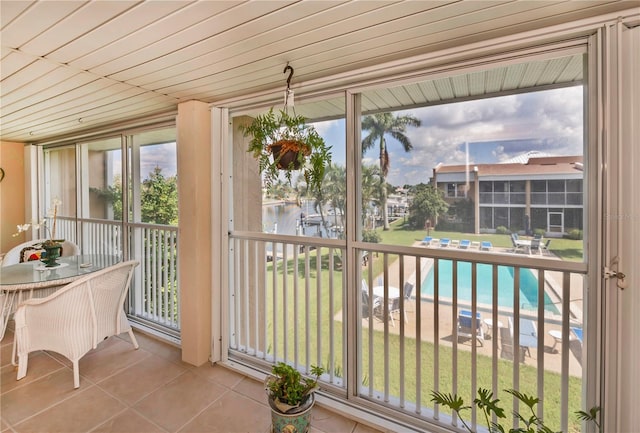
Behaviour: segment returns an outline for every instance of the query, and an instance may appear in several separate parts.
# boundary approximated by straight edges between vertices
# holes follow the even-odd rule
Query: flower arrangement
[[[52,219],[52,226],[50,230],[47,225],[47,220],[45,217],[39,221],[35,221],[17,226],[18,232],[13,235],[15,237],[28,230],[32,227],[35,229],[44,229],[45,237],[49,237],[42,243],[42,247],[53,247],[60,243],[62,240],[56,238],[56,229],[58,208],[62,203],[59,198],[54,198],[52,201],[51,207],[47,214],[47,218]]]

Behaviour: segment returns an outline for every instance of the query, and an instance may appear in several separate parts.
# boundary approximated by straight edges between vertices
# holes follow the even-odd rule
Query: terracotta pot
[[[276,161],[277,168],[286,170],[289,169],[297,170],[301,168],[300,160],[299,162],[298,157],[299,152],[288,150],[281,154],[281,151],[284,144],[278,144],[281,142],[277,142],[271,146],[271,151],[274,157],[274,161]]]

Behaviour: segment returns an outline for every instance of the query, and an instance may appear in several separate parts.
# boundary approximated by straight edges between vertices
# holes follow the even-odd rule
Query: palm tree
[[[422,121],[410,115],[400,116],[395,116],[389,112],[365,116],[362,122],[362,131],[369,131],[369,135],[365,136],[362,141],[362,149],[363,153],[367,150],[373,147],[375,143],[379,143],[380,155],[381,180],[382,196],[381,203],[384,226],[383,227],[384,231],[389,229],[387,210],[387,202],[386,179],[390,165],[390,161],[385,136],[387,133],[401,144],[405,152],[409,152],[413,147],[408,138],[405,134],[407,126],[420,126]]]
[[[344,219],[346,203],[346,169],[344,166],[332,165],[327,168],[323,182],[324,193],[328,202],[332,207],[334,211],[334,226],[338,226],[342,224],[342,217]],[[338,224],[338,215],[341,214],[341,224]]]
[[[371,212],[372,203],[380,204],[380,194],[382,190],[380,186],[380,167],[373,165],[367,166],[363,165],[362,168],[361,181],[360,188],[362,200],[362,210],[361,215],[363,227],[367,226],[367,219]],[[371,229],[375,229],[375,225],[372,225]]]

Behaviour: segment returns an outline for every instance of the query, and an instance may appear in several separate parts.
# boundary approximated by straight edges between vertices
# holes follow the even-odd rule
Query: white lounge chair
[[[139,347],[126,316],[123,308],[134,269],[139,263],[138,261],[127,261],[88,275],[71,283],[45,298],[33,298],[26,301],[19,306],[15,314],[15,328],[14,351],[18,356],[18,366],[17,381],[26,376],[29,353],[40,350],[50,350],[61,354],[71,360],[73,365],[74,388],[79,388],[79,360],[88,352],[108,337],[128,332],[135,349]]]

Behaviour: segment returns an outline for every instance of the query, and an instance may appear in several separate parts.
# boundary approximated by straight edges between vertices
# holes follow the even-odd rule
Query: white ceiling
[[[0,0],[0,117],[1,139],[7,141],[40,142],[55,137],[154,114],[175,111],[179,101],[198,100],[211,103],[252,93],[280,89],[287,84],[283,70],[287,62],[295,68],[293,83],[315,80],[387,62],[474,42],[638,7],[637,1],[353,1],[27,1]],[[427,101],[430,88],[402,88],[403,94],[415,103]],[[384,95],[362,100],[373,109],[384,107]],[[556,79],[574,80],[581,78],[574,75]],[[543,70],[561,65],[539,65]]]

